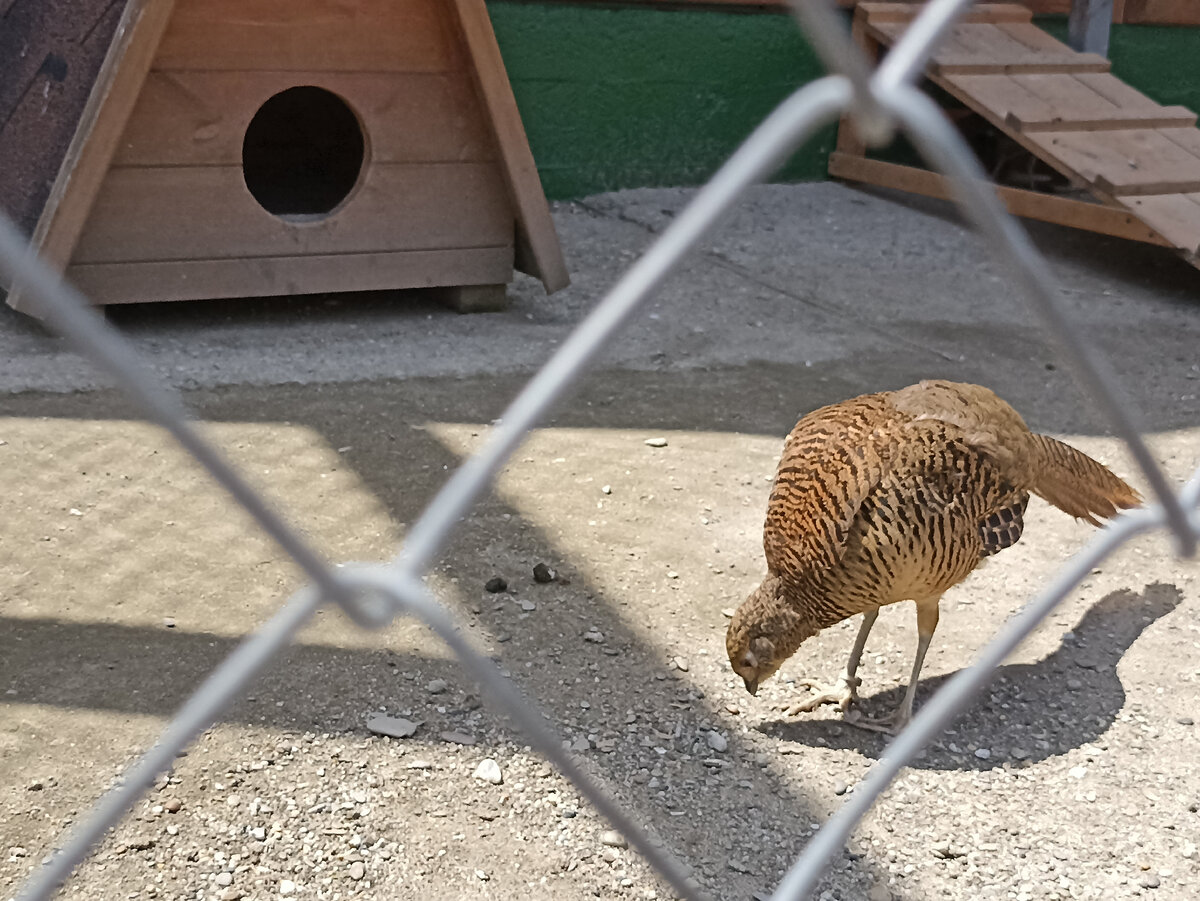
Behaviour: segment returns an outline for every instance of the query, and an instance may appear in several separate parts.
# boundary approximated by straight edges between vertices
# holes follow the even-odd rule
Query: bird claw
[[[883,717],[869,717],[858,711],[844,711],[843,720],[848,724],[864,730],[876,732],[894,736],[904,729],[911,718],[911,714],[898,709]]]
[[[860,679],[847,680],[844,676],[833,687],[825,686],[813,680],[797,680],[802,687],[818,690],[818,695],[782,707],[783,714],[789,717],[814,710],[825,704],[837,704],[845,714],[857,699],[857,687],[861,683]]]

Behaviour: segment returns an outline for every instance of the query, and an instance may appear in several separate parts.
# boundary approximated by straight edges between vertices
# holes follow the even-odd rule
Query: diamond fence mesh
[[[865,142],[882,146],[901,130],[934,168],[952,177],[962,209],[1004,260],[1031,306],[1057,341],[1075,376],[1129,448],[1153,493],[1153,503],[1119,518],[1062,568],[1055,580],[1004,627],[967,668],[948,681],[921,709],[838,812],[814,835],[771,897],[777,901],[807,898],[862,816],[896,776],[990,680],[996,668],[1100,561],[1139,533],[1169,528],[1180,556],[1192,556],[1200,536],[1200,471],[1181,489],[1174,489],[1149,452],[1131,411],[1119,401],[1110,372],[1073,326],[1058,298],[1047,266],[1016,222],[1001,206],[968,148],[934,103],[913,86],[940,37],[971,4],[971,0],[931,0],[875,71],[849,38],[828,0],[793,0],[794,13],[831,74],[796,91],[761,124],[646,253],[623,276],[512,403],[482,449],[459,468],[420,516],[392,564],[336,568],[326,561],[197,432],[174,397],[137,363],[132,349],[72,287],[33,257],[15,226],[0,214],[0,268],[44,320],[111,376],[212,475],[303,570],[312,584],[297,592],[268,623],[236,649],[196,690],[154,745],[86,815],[17,896],[24,901],[50,898],[107,832],[184,749],[324,604],[337,604],[359,625],[379,629],[403,614],[418,618],[438,634],[536,748],[550,760],[684,899],[704,897],[683,866],[578,767],[544,717],[494,665],[463,640],[452,617],[421,579],[458,522],[528,433],[685,256],[709,234],[748,187],[765,178],[819,128],[848,112]]]

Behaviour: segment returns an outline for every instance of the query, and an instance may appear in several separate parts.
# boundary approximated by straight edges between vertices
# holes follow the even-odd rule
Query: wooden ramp
[[[1107,58],[1073,51],[1034,25],[1029,9],[1011,3],[976,6],[944,39],[927,68],[930,80],[1095,198],[1095,203],[1010,187],[997,187],[997,192],[1014,214],[1173,248],[1192,264],[1200,267],[1200,129],[1195,128],[1196,114],[1182,107],[1160,105],[1112,75]],[[925,170],[869,159],[848,121],[843,121],[828,171],[834,176],[939,197],[951,196],[944,177]],[[855,11],[854,36],[875,55],[902,35],[917,10],[905,3],[860,3]]]

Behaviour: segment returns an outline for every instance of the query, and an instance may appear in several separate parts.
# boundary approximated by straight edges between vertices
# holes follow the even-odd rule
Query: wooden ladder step
[[[1095,131],[1140,128],[1148,129],[1186,127],[1194,126],[1198,116],[1183,106],[1161,107],[1159,112],[1145,112],[1134,110],[1116,110],[1105,116],[1094,117],[1065,115],[1057,115],[1040,118],[1024,117],[1010,111],[1005,118],[1006,124],[1016,130],[1026,133],[1043,131]]]
[[[1029,8],[1015,4],[977,4],[957,20],[961,23],[985,23],[990,24],[1032,22],[1032,13]],[[855,15],[871,23],[904,22],[911,22],[920,11],[921,4],[905,3],[864,2],[856,4]]]
[[[1085,132],[1072,131],[1034,132],[1023,136],[1042,157],[1073,172],[1105,194],[1113,196],[1200,192],[1200,131],[1193,128],[1172,128]]]

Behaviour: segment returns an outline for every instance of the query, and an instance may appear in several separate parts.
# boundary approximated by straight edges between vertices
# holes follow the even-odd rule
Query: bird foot
[[[858,711],[846,711],[843,716],[843,720],[849,725],[869,731],[877,732],[894,736],[904,729],[911,719],[911,712],[899,707],[889,715],[882,717],[870,717]]]
[[[862,683],[860,679],[848,680],[843,676],[834,686],[825,686],[812,680],[799,680],[798,684],[804,687],[817,690],[818,694],[798,702],[782,706],[784,716],[795,716],[804,712],[809,712],[825,704],[837,704],[845,714],[857,699],[857,686]]]

